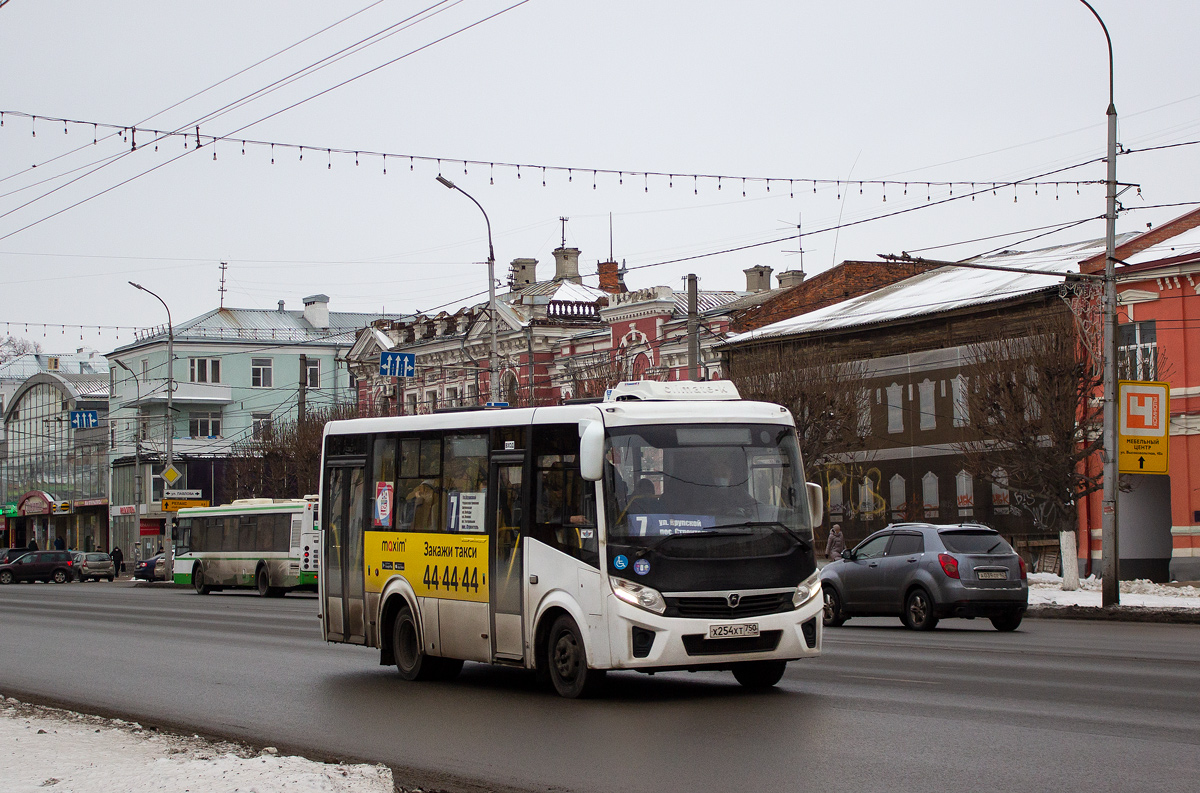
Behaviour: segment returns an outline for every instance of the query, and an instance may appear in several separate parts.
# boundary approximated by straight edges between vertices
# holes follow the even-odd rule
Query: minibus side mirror
[[[580,422],[580,466],[581,476],[587,481],[598,481],[603,478],[604,448],[605,435],[603,424],[598,421],[585,420]]]
[[[816,527],[821,524],[823,517],[823,492],[822,488],[819,484],[808,482],[806,485],[809,505],[811,526]]]

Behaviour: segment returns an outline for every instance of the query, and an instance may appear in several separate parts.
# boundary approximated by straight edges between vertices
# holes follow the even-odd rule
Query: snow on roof
[[[579,302],[594,302],[602,297],[607,297],[608,293],[596,288],[563,280],[553,293],[552,300]]]
[[[1181,233],[1175,237],[1146,249],[1124,259],[1127,264],[1138,264],[1185,255],[1200,253],[1200,226]]]
[[[1047,289],[1063,282],[1062,273],[1078,272],[1079,261],[1104,252],[1104,240],[1100,239],[1063,245],[1026,252],[1009,251],[977,257],[964,261],[1043,272],[1047,274],[1018,273],[948,266],[925,272],[863,295],[731,337],[727,343],[745,342],[764,338],[788,336],[868,325],[933,314],[970,306],[996,302]],[[1119,237],[1118,244],[1135,235],[1127,234]]]

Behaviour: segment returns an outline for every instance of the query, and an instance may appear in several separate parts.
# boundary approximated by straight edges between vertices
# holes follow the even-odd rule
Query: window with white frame
[[[458,407],[459,397],[459,387],[447,387],[445,394],[445,407]]]
[[[891,511],[893,519],[903,520],[907,517],[906,500],[906,484],[905,480],[901,475],[897,473],[890,478],[889,482]]]
[[[438,390],[430,390],[425,393],[425,403],[424,408],[425,412],[433,413],[438,407]]]
[[[189,358],[189,381],[196,383],[221,383],[220,358]]]
[[[936,428],[936,419],[934,393],[934,383],[928,378],[918,384],[920,419],[919,425],[921,430],[928,430]]]
[[[927,519],[939,517],[939,481],[937,476],[934,472],[928,471],[922,479],[922,488],[924,517]]]
[[[956,477],[957,501],[959,517],[969,517],[973,515],[974,507],[974,486],[972,474],[964,470],[960,470]]]
[[[1118,342],[1118,366],[1120,379],[1133,380],[1156,380],[1157,346],[1156,321],[1148,321],[1127,323],[1119,325],[1117,330]]]
[[[271,433],[272,423],[272,415],[267,411],[262,413],[252,413],[252,434],[255,439],[260,439],[269,437]]]
[[[251,387],[268,388],[273,387],[273,359],[269,358],[251,358]]]
[[[888,433],[898,433],[903,432],[903,409],[902,405],[903,391],[901,384],[893,383],[886,389],[887,399]]]
[[[416,415],[418,412],[418,395],[414,391],[406,394],[405,400],[406,410],[406,415]]]
[[[992,471],[992,481],[991,490],[992,504],[996,511],[1002,514],[1007,511],[1010,504],[1010,492],[1008,487],[1009,479],[1007,472],[1002,468],[997,468]]]
[[[148,377],[149,371],[149,360],[144,358],[141,361],[141,376],[143,381]]]
[[[306,361],[306,376],[305,381],[307,389],[319,389],[321,384],[320,359],[308,358]]]
[[[951,380],[953,416],[953,427],[963,427],[969,422],[968,402],[968,382],[966,376],[960,374]]]
[[[828,501],[830,516],[832,520],[842,520],[844,510],[843,503],[843,483],[841,479],[835,477],[828,481],[827,497]]]
[[[860,389],[858,394],[857,405],[857,427],[858,435],[864,438],[870,435],[872,430],[872,426],[870,393],[868,389]]]
[[[221,412],[191,412],[189,416],[189,435],[193,438],[221,437]]]

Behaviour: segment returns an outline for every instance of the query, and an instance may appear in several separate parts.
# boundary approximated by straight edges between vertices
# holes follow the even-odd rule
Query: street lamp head
[[[437,181],[441,183],[444,186],[449,189],[455,189],[456,185],[451,181],[440,174],[436,176]]]
[[[133,374],[132,370],[120,359],[114,358],[114,362],[119,366],[132,374]]]
[[[146,288],[141,285],[131,281],[128,281],[129,284],[134,287],[140,290],[147,291],[144,289]]]

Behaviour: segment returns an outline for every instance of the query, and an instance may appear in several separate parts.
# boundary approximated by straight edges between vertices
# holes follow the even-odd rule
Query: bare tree
[[[564,375],[560,376],[561,384],[570,390],[572,397],[577,399],[603,397],[606,391],[630,376],[630,367],[624,350],[599,352],[567,361]]]
[[[40,343],[22,338],[17,338],[10,335],[0,341],[0,363],[2,363],[28,353],[42,353],[42,348]]]
[[[265,427],[258,436],[235,444],[230,460],[226,467],[226,492],[233,498],[299,498],[319,491],[321,446],[325,422],[358,417],[357,405],[343,404],[309,412],[305,419],[282,422]]]
[[[744,398],[777,403],[788,408],[795,418],[803,460],[811,467],[849,459],[849,454],[866,449],[869,431],[869,403],[867,399],[865,361],[831,356],[828,350],[817,345],[791,346],[773,345],[731,355],[729,376]]]
[[[1076,548],[1077,502],[1101,487],[1101,476],[1086,461],[1102,447],[1102,405],[1096,397],[1103,377],[1079,337],[1072,315],[1063,310],[1030,322],[1023,335],[969,344],[963,373],[970,379],[963,402],[968,416],[968,439],[958,445],[967,469],[981,479],[1008,490],[1012,506],[1029,514],[1038,529],[1059,534],[1065,589],[1077,588]]]

